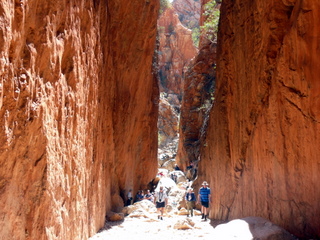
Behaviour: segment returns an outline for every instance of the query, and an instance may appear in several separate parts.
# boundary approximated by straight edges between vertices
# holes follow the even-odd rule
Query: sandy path
[[[214,229],[209,220],[205,222],[201,220],[201,216],[197,216],[190,218],[195,224],[193,229],[184,230],[180,230],[174,229],[174,225],[180,220],[186,219],[186,216],[175,215],[172,217],[165,217],[162,221],[157,219],[157,214],[150,214],[152,218],[134,218],[126,217],[123,222],[111,223],[107,223],[107,227],[108,229],[104,230],[90,238],[90,240],[122,240],[126,239],[135,240],[148,239],[152,239],[151,238],[156,240],[160,239],[169,240],[173,239],[176,240],[183,240],[200,239],[207,240],[212,239]]]

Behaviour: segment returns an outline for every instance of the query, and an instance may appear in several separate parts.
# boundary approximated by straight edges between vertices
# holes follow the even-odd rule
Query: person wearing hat
[[[208,184],[205,180],[202,184],[202,186],[199,190],[198,199],[197,203],[201,202],[201,209],[202,217],[201,219],[207,220],[208,214],[209,202],[211,202],[211,192],[209,186],[208,188]]]
[[[156,205],[158,215],[158,219],[159,219],[163,220],[163,216],[164,208],[167,203],[168,199],[168,197],[165,192],[162,186],[161,186],[159,191],[155,193],[155,196],[154,201]],[[160,211],[160,215],[159,213]]]

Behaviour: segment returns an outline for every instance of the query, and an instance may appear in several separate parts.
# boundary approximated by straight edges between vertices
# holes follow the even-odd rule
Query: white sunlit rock
[[[217,240],[234,239],[249,240],[253,239],[270,240],[275,239],[288,240],[292,240],[296,239],[285,230],[278,226],[263,218],[259,217],[248,217],[246,218],[233,220],[227,223],[218,225],[215,229],[213,239]]]
[[[195,225],[195,224],[192,220],[187,218],[188,219],[178,220],[177,222],[174,226],[173,228],[176,229],[180,230],[184,230],[193,229],[193,228]]]
[[[188,181],[187,180],[186,176],[185,175],[182,171],[178,170],[179,171],[173,171],[169,173],[171,174],[175,174],[177,177],[177,183],[184,182]]]
[[[161,186],[167,189],[173,189],[176,185],[176,184],[171,178],[167,177],[161,177],[159,181],[156,189],[155,190],[155,191],[159,191],[159,190]]]
[[[181,208],[178,212],[177,214],[180,215],[188,215],[188,213],[187,209],[183,208]]]
[[[156,209],[154,203],[149,200],[144,200],[134,203],[134,205],[136,208],[137,209],[143,209],[147,211],[148,212],[154,212]]]
[[[128,215],[128,217],[133,218],[152,218],[152,216],[146,211],[142,209],[138,209],[134,211]]]

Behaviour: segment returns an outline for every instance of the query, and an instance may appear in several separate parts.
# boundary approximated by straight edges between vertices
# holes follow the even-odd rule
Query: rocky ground
[[[179,175],[177,171],[179,184],[175,184],[169,177],[162,177],[157,185],[167,187],[169,194],[169,200],[163,220],[159,220],[154,204],[150,200],[145,200],[136,203],[123,209],[122,213],[113,213],[106,217],[110,220],[121,220],[119,221],[107,221],[105,227],[98,233],[89,239],[92,240],[98,240],[113,239],[111,240],[124,239],[130,237],[130,239],[143,239],[146,237],[152,237],[157,236],[157,239],[171,239],[174,235],[175,240],[202,239],[208,239],[212,236],[214,229],[212,221],[205,221],[201,220],[200,212],[197,210],[193,211],[195,216],[191,217],[187,217],[187,212],[183,206],[183,199],[185,192],[186,182],[181,171]],[[158,172],[163,172],[165,175],[170,174],[163,169]]]
[[[258,217],[249,217],[241,219],[236,219],[227,223],[217,220],[210,220],[206,221],[202,220],[200,211],[194,209],[194,217],[187,216],[187,212],[184,206],[184,201],[182,201],[184,197],[186,186],[192,184],[192,182],[186,182],[182,172],[173,171],[179,175],[178,180],[178,184],[174,183],[171,178],[166,177],[166,172],[162,169],[165,176],[160,179],[158,186],[162,186],[166,187],[169,194],[169,200],[163,220],[159,220],[155,205],[150,200],[143,200],[132,205],[123,208],[122,213],[108,213],[105,227],[88,240],[120,240],[128,238],[132,240],[144,239],[154,237],[157,239],[172,239],[176,240],[207,239],[224,240],[228,239],[249,240],[253,239],[270,240],[274,239],[289,240],[298,240],[296,238],[283,229],[265,219]]]
[[[89,240],[106,240],[108,239],[117,240],[129,238],[133,240],[144,239],[156,236],[156,239],[173,239],[177,240],[206,239],[212,239],[211,235],[212,236],[214,229],[208,220],[207,222],[202,221],[200,216],[196,216],[192,218],[188,218],[185,216],[181,216],[177,215],[173,217],[166,217],[162,220],[157,220],[157,215],[153,213],[148,218],[142,217],[126,217],[123,221],[119,222],[108,222],[105,229],[91,238]],[[174,228],[182,225],[182,223],[191,223],[195,225],[189,229],[185,230],[179,230]]]

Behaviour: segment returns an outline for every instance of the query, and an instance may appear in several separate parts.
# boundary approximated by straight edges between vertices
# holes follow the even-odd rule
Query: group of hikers
[[[185,196],[186,203],[188,212],[188,214],[187,216],[191,215],[191,218],[193,215],[193,211],[196,202],[201,204],[201,208],[202,218],[203,219],[206,221],[208,217],[208,211],[209,205],[211,201],[211,191],[209,187],[208,188],[208,184],[205,180],[202,184],[202,186],[199,190],[197,201],[194,191],[191,187],[187,188],[187,192]]]
[[[199,190],[197,199],[193,189],[189,186],[187,186],[185,198],[188,214],[187,216],[193,216],[193,210],[196,203],[201,204],[201,208],[202,218],[205,222],[208,217],[208,212],[209,204],[211,201],[211,191],[206,181],[204,181],[201,188]],[[141,190],[137,193],[136,197],[135,202],[140,201],[145,199],[149,200],[155,204],[157,211],[158,219],[163,220],[164,207],[168,204],[168,196],[163,186],[160,186],[158,191],[153,194],[148,190],[146,190],[146,194]],[[132,204],[132,191],[129,189],[127,205]]]

